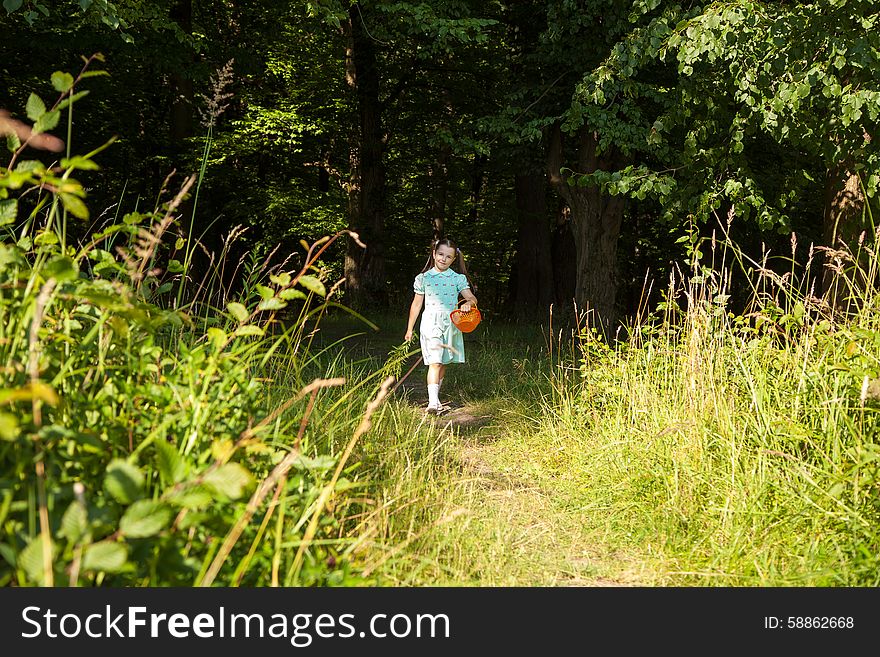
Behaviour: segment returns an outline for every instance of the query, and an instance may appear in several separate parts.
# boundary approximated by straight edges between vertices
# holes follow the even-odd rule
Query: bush
[[[190,177],[175,198],[150,213],[131,213],[74,246],[68,243],[67,218],[87,218],[84,188],[72,175],[97,168],[93,154],[65,158],[52,167],[35,160],[17,161],[28,142],[11,136],[12,161],[0,170],[0,214],[7,232],[0,246],[0,352],[4,368],[0,384],[0,585],[173,585],[348,584],[360,581],[338,548],[344,542],[337,517],[327,511],[331,497],[344,498],[352,484],[340,476],[346,460],[331,453],[307,429],[317,397],[345,379],[319,379],[303,387],[307,369],[302,349],[305,321],[327,294],[319,271],[310,271],[323,250],[313,246],[301,271],[248,276],[254,285],[221,311],[193,301],[182,307],[168,296],[187,281],[186,264],[173,259],[174,251],[191,246],[182,240],[163,252],[162,237],[174,224],[175,213],[194,182]],[[71,113],[85,69],[76,79],[61,72],[52,76],[60,98],[50,110],[34,95],[27,105],[33,135],[52,128],[65,108]],[[352,433],[357,418],[333,415],[332,407],[322,418],[324,431]],[[21,219],[19,199],[29,193],[33,210]],[[277,320],[278,312],[292,313],[293,324],[285,329]],[[266,538],[272,514],[277,518],[272,542]],[[268,401],[281,395],[285,402],[272,408]],[[336,237],[321,240],[325,249]]]

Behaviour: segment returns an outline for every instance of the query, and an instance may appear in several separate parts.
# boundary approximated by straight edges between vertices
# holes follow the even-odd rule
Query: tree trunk
[[[547,213],[546,198],[547,178],[543,171],[533,171],[517,174],[515,178],[515,191],[518,222],[518,241],[516,263],[516,281],[515,306],[517,317],[521,319],[538,319],[547,314],[554,296],[553,273],[551,263],[551,236]]]
[[[850,163],[842,163],[829,170],[826,178],[825,205],[823,215],[823,241],[830,250],[826,251],[825,266],[822,279],[823,292],[829,295],[829,301],[838,308],[847,305],[844,298],[849,291],[848,286],[838,278],[843,268],[849,266],[847,259],[854,255],[853,251],[860,227],[860,220],[866,204],[859,178]],[[864,281],[852,280],[857,287]]]
[[[193,112],[194,92],[192,79],[187,76],[184,71],[190,69],[194,59],[193,54],[187,44],[187,53],[183,54],[184,65],[174,67],[169,77],[172,95],[170,113],[170,136],[172,148],[177,152],[183,149],[183,141],[193,136]],[[192,0],[178,0],[170,9],[170,18],[178,24],[183,32],[192,35]]]
[[[382,110],[379,94],[379,75],[376,52],[372,40],[365,32],[360,14],[361,10],[357,4],[350,9],[348,26],[350,36],[346,57],[346,79],[354,89],[358,104],[359,128],[356,151],[352,153],[352,179],[349,196],[349,228],[359,234],[367,249],[362,249],[349,239],[345,263],[346,285],[352,306],[363,307],[370,303],[385,303],[384,211],[386,174],[384,162],[385,138],[382,127]]]
[[[428,173],[431,186],[430,218],[432,227],[433,241],[445,237],[445,228],[448,190],[448,167],[451,156],[451,147],[444,143],[439,149],[435,160],[429,167]]]
[[[551,182],[565,199],[571,211],[571,220],[577,253],[576,264],[575,299],[580,312],[588,311],[588,324],[598,328],[609,340],[617,320],[616,299],[618,282],[617,267],[617,246],[625,205],[624,197],[605,195],[595,186],[570,186],[560,173],[563,159],[562,133],[558,124],[551,128],[548,151],[548,170]],[[578,134],[578,173],[591,173],[599,169],[612,171],[619,166],[619,157],[614,151],[601,158],[596,155],[597,135],[583,127]]]
[[[568,313],[573,310],[573,301],[575,296],[577,269],[576,264],[577,252],[574,236],[571,225],[571,210],[559,196],[555,225],[552,236],[551,260],[553,269],[555,315]]]

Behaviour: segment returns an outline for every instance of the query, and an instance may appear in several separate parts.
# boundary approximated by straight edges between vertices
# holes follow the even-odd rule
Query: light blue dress
[[[424,364],[432,364],[465,363],[465,358],[463,333],[452,324],[449,314],[457,308],[459,293],[470,286],[465,276],[450,269],[441,272],[435,267],[416,276],[413,288],[415,293],[424,295],[424,307],[420,324],[420,342]]]

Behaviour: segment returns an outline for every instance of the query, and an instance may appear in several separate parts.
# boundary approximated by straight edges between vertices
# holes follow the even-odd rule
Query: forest
[[[873,0],[665,2],[661,0],[426,0],[421,2],[320,0],[3,0],[0,25],[0,314],[0,586],[630,586],[876,586],[880,581],[880,229],[875,220],[880,179],[880,6]],[[414,283],[442,238],[458,245],[484,322],[464,337],[466,362],[449,367],[445,414],[426,416],[425,366],[418,341],[404,340]]]

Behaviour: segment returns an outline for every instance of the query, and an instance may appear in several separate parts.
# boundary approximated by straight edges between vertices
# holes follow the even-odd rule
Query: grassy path
[[[445,529],[445,539],[437,543],[450,553],[444,556],[453,564],[451,581],[439,583],[493,586],[620,586],[642,584],[646,578],[637,560],[608,546],[596,532],[601,524],[571,504],[564,491],[554,486],[553,473],[547,472],[540,456],[548,448],[539,435],[525,436],[533,418],[524,417],[514,403],[495,400],[491,402],[469,402],[433,421],[439,432],[448,432],[452,437],[449,454],[455,461],[448,484],[447,514],[459,511],[458,522]]]
[[[800,323],[782,330],[777,307],[770,302],[753,326],[719,310],[709,292],[690,290],[688,313],[663,316],[632,333],[628,341],[612,346],[583,334],[566,346],[562,332],[538,326],[485,324],[465,338],[467,364],[448,368],[441,398],[457,408],[445,416],[425,416],[425,369],[419,366],[386,405],[359,457],[373,506],[360,515],[377,519],[364,542],[368,570],[389,584],[420,585],[877,586],[877,534],[878,375],[880,335],[876,299],[860,315],[835,326],[819,313],[806,322],[800,301],[790,310]],[[402,344],[403,316],[375,320],[380,329],[347,345],[342,358],[368,377],[407,372],[419,354],[414,345]]]
[[[380,422],[375,434],[382,439],[371,456],[385,461],[376,476],[387,481],[385,495],[395,507],[384,532],[394,558],[381,557],[377,572],[395,585],[510,586],[619,586],[653,584],[657,578],[636,554],[631,541],[621,540],[602,508],[585,507],[572,477],[555,462],[553,436],[542,435],[540,419],[549,390],[550,364],[539,329],[484,325],[479,332],[467,337],[468,364],[448,368],[442,398],[454,408],[440,417],[425,416],[424,367],[416,366],[390,401],[390,417]],[[345,341],[345,358],[376,369],[399,344],[400,317],[374,318],[381,330],[364,332]],[[347,322],[323,321],[322,341],[327,344],[358,329]],[[401,373],[407,373],[418,356],[409,357]]]

